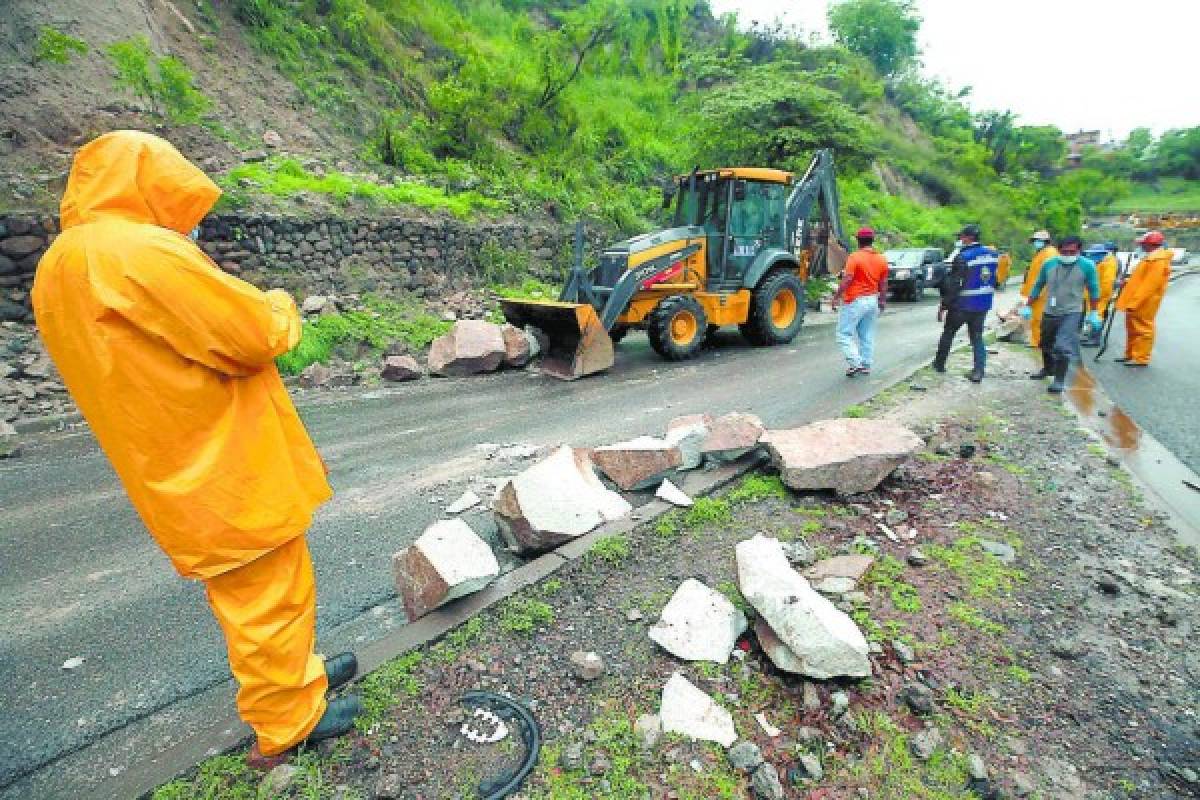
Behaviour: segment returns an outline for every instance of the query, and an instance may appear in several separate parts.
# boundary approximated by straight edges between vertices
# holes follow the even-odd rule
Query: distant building
[[[1068,168],[1079,168],[1085,148],[1101,148],[1101,132],[1097,130],[1081,131],[1064,135],[1068,145],[1066,160]]]

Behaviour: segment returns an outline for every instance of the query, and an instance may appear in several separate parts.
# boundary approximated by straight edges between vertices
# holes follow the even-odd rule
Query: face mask
[[[1039,251],[1047,246],[1047,242],[1043,240],[1033,240],[1033,246],[1035,251]]]
[[[1060,256],[1060,260],[1063,264],[1068,265],[1072,265],[1076,263],[1078,256],[1072,255],[1070,256],[1064,255]]]
[[[189,237],[193,242],[197,242],[199,238],[200,231],[199,227],[195,227],[188,233]]]
[[[964,241],[960,239],[955,242],[957,248],[961,249],[966,246],[965,245]]]

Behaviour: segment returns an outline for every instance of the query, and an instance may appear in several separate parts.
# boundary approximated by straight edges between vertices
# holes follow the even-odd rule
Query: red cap
[[[1152,230],[1139,237],[1136,241],[1137,244],[1142,244],[1163,245],[1165,241],[1164,235],[1160,232],[1156,230]]]
[[[875,233],[873,229],[869,227],[864,226],[858,230],[856,234],[856,238],[875,238]]]

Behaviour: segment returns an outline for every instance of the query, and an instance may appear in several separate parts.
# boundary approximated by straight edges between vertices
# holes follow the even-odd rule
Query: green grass
[[[593,562],[603,562],[611,566],[618,566],[625,562],[631,555],[631,550],[628,538],[622,535],[615,534],[600,538],[592,546],[585,556],[586,560]]]
[[[89,50],[88,44],[83,40],[64,33],[50,26],[41,26],[35,47],[34,58],[35,63],[50,63],[58,65],[66,65],[74,55],[85,55]]]
[[[851,405],[844,410],[843,415],[848,418],[863,418],[868,416],[868,409],[861,405]]]
[[[500,298],[511,299],[542,300],[557,300],[561,289],[533,278],[527,278],[517,285],[494,285],[490,287]]]
[[[540,628],[550,625],[555,620],[555,614],[553,608],[543,601],[523,596],[518,596],[507,601],[501,609],[499,615],[499,624],[502,629],[511,633],[516,633],[528,635]]]
[[[460,218],[469,218],[481,211],[497,211],[505,209],[505,204],[472,191],[449,194],[445,189],[413,182],[384,185],[336,172],[318,176],[307,171],[299,162],[292,159],[283,159],[278,161],[243,164],[233,169],[219,182],[229,193],[229,204],[240,205],[243,200],[242,194],[248,183],[256,192],[280,198],[289,198],[304,194],[327,196],[344,205],[354,198],[379,207],[411,206],[448,212]]]
[[[923,549],[931,560],[942,565],[959,578],[971,596],[977,598],[988,598],[1009,593],[1016,584],[1025,578],[1021,570],[1004,565],[998,558],[984,551],[977,536],[969,535],[958,538],[950,547],[932,544]]]
[[[779,477],[753,474],[747,476],[736,486],[727,493],[726,498],[731,504],[739,504],[755,502],[773,498],[784,499],[788,498],[788,491]]]
[[[424,661],[424,654],[419,651],[415,651],[399,656],[365,677],[359,685],[364,711],[355,721],[356,728],[361,732],[367,732],[383,721],[387,711],[397,703],[402,696],[415,696],[421,692],[422,684],[414,673]]]
[[[153,800],[254,800],[257,796],[257,782],[262,777],[246,765],[244,755],[222,755],[209,758],[200,764],[194,777],[177,779],[157,788],[152,795]]]
[[[365,298],[366,310],[344,312],[321,316],[303,323],[301,340],[294,349],[276,359],[276,363],[282,373],[290,375],[298,374],[311,363],[328,363],[339,346],[363,344],[377,354],[382,353],[393,341],[401,341],[416,351],[425,348],[436,338],[448,332],[453,324],[432,315],[413,303],[406,303],[369,295]]]
[[[1004,626],[985,617],[980,609],[967,603],[957,602],[949,607],[948,612],[953,619],[966,626],[988,634],[997,635],[1002,634],[1006,630]]]
[[[733,581],[726,580],[719,583],[716,588],[723,595],[737,608],[743,612],[747,617],[751,619],[757,615],[753,608],[742,594],[737,584]]]
[[[481,617],[474,617],[449,633],[439,642],[430,649],[430,656],[433,661],[446,664],[454,662],[463,654],[468,646],[477,640],[483,634],[483,621]]]
[[[718,498],[702,497],[696,499],[693,506],[683,513],[682,520],[684,527],[690,530],[694,530],[709,525],[724,525],[730,523],[733,518],[732,508],[728,500]]]
[[[1131,184],[1131,192],[1113,203],[1108,210],[1114,213],[1136,213],[1200,212],[1200,180],[1191,180],[1175,177],[1166,177],[1152,183],[1135,182]]]
[[[945,748],[938,749],[927,762],[921,762],[913,756],[910,747],[910,736],[883,711],[863,711],[855,717],[855,725],[871,743],[864,758],[846,762],[844,768],[835,762],[827,764],[827,785],[831,778],[844,778],[853,784],[869,786],[870,797],[882,800],[977,800],[976,795],[967,789],[967,758],[965,754]]]

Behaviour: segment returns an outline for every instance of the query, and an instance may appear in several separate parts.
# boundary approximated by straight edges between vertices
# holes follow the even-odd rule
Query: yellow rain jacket
[[[999,257],[996,275],[996,284],[998,289],[1003,289],[1009,279],[1011,271],[1012,259],[1011,255],[1006,252],[1002,252]]]
[[[1097,264],[1097,276],[1099,287],[1099,313],[1103,319],[1105,315],[1114,289],[1118,268],[1118,262],[1115,254],[1109,253]]]
[[[263,291],[223,272],[187,237],[220,195],[218,187],[164,139],[138,132],[120,131],[101,136],[77,152],[61,206],[61,233],[37,266],[32,301],[40,333],[70,392],[120,478],[142,520],[183,577],[208,579],[243,565],[305,533],[314,509],[331,495],[321,461],[286,392],[272,360],[297,343],[301,324],[294,302],[283,290]]]
[[[1138,263],[1118,296],[1116,308],[1126,313],[1126,359],[1134,363],[1149,364],[1156,333],[1155,318],[1168,286],[1173,252],[1166,248],[1159,248],[1149,253]]]
[[[1047,245],[1035,254],[1025,274],[1020,293],[1025,298],[1029,297],[1044,264],[1050,259],[1058,256],[1057,248]],[[1030,335],[1030,346],[1035,348],[1040,347],[1041,323],[1046,301],[1047,293],[1043,292],[1030,306],[1032,313]]]

